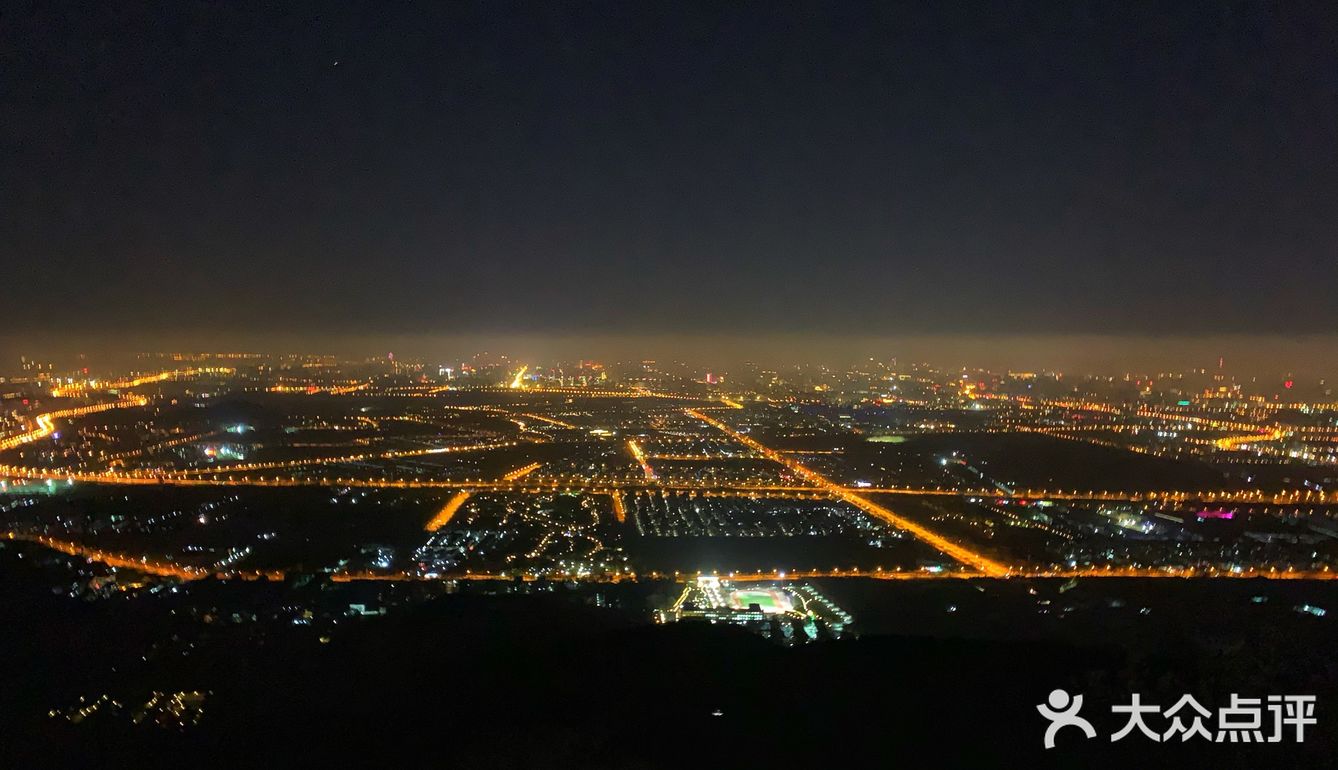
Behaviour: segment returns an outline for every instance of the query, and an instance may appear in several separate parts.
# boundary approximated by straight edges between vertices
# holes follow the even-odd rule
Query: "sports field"
[[[778,614],[792,611],[793,605],[790,595],[784,591],[777,589],[737,589],[729,591],[728,600],[730,608],[737,610],[747,610],[752,603],[758,605],[765,614]]]

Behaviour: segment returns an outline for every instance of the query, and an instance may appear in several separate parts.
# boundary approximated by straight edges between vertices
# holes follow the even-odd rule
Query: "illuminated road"
[[[541,415],[529,413],[517,412],[516,416],[535,420],[558,427],[570,429],[578,429],[578,426],[559,420]],[[498,409],[498,411],[506,414],[507,410]]]
[[[1338,492],[1298,491],[1273,493],[1260,491],[1147,491],[1013,490],[1009,492],[988,488],[977,489],[846,487],[830,483],[823,485],[744,484],[738,483],[680,482],[651,479],[526,478],[513,480],[468,479],[454,480],[323,477],[226,477],[247,470],[238,466],[170,472],[128,471],[77,472],[59,468],[48,469],[0,464],[0,476],[33,480],[73,481],[82,483],[141,486],[293,487],[339,487],[401,489],[458,489],[526,494],[532,493],[577,492],[608,495],[612,490],[682,492],[713,496],[731,496],[785,499],[854,498],[867,494],[1090,502],[1199,503],[1253,505],[1338,504]],[[0,440],[0,447],[9,448],[29,442],[34,431]],[[288,467],[318,464],[331,461],[310,460],[266,465]],[[407,450],[402,456],[434,453],[439,450]]]
[[[1010,571],[1007,567],[944,537],[917,523],[896,514],[884,507],[870,501],[858,494],[836,484],[792,459],[772,450],[724,423],[695,410],[687,409],[686,413],[712,426],[765,457],[788,468],[805,480],[883,521],[910,533],[927,544],[962,563],[975,568],[986,575],[999,577],[1007,575]]]
[[[508,482],[520,479],[538,470],[544,464],[541,462],[534,462],[514,470],[504,475],[503,480]]]
[[[123,452],[109,456],[102,456],[102,461],[107,463],[112,468],[124,465],[126,460],[146,455],[177,446],[181,446],[214,437],[221,433],[217,431],[209,431],[190,435],[182,436],[138,449]]]
[[[92,381],[56,387],[51,391],[54,397],[64,397],[84,395],[91,390],[105,391],[114,390],[122,390],[174,379],[198,376],[203,374],[218,375],[228,375],[236,372],[230,368],[194,368],[168,371],[128,379],[108,381]]]
[[[653,469],[648,463],[645,455],[638,444],[634,439],[628,439],[627,446],[630,453],[642,469],[647,480],[656,480],[656,475]]]
[[[46,437],[54,433],[54,422],[59,419],[84,416],[118,408],[145,406],[148,400],[140,397],[132,397],[113,402],[64,409],[36,416],[34,420],[36,427],[31,430],[0,439],[0,451],[11,449]]]
[[[165,577],[172,577],[184,580],[194,580],[208,577],[213,574],[210,570],[180,565],[168,562],[152,561],[145,557],[136,558],[86,546],[49,536],[10,532],[5,534],[7,539],[33,542],[74,557],[83,558],[113,567],[131,569],[144,573]]]
[[[610,495],[616,520],[620,523],[626,522],[626,510],[622,493],[615,492]]]
[[[516,373],[509,386],[512,389],[520,389],[524,387],[523,379],[528,370],[529,366],[522,366]]]
[[[463,505],[470,498],[471,493],[467,491],[461,491],[452,496],[443,507],[425,526],[425,531],[434,532],[448,524]]]
[[[197,476],[207,474],[223,474],[264,470],[275,470],[315,465],[363,462],[369,460],[393,459],[496,449],[517,446],[517,441],[497,441],[474,444],[401,450],[392,450],[376,453],[361,453],[343,456],[260,463],[225,465],[207,468],[178,471],[182,476]]]
[[[739,582],[754,581],[787,581],[809,579],[868,579],[898,581],[939,580],[1043,579],[1100,578],[1324,580],[1337,579],[1338,573],[1330,571],[1260,570],[1226,571],[1185,568],[1146,569],[1122,568],[1099,568],[1068,570],[1015,570],[1003,575],[983,575],[977,571],[881,570],[852,569],[729,572],[718,576]],[[43,535],[9,532],[3,535],[6,539],[31,542],[77,558],[147,574],[189,581],[211,577],[252,580],[284,580],[285,573],[278,571],[216,571],[113,552]],[[408,582],[413,581],[437,582],[451,580],[514,581],[554,580],[602,583],[641,579],[687,581],[704,573],[589,573],[585,574],[508,572],[467,572],[428,576],[417,573],[335,573],[330,576],[336,583],[368,580]]]
[[[1286,437],[1287,433],[1279,428],[1261,433],[1250,433],[1242,435],[1229,436],[1218,439],[1212,443],[1216,448],[1226,451],[1234,450],[1243,447],[1265,442],[1276,441]]]

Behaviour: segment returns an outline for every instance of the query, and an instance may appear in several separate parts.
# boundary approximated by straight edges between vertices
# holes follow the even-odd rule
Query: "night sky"
[[[1332,3],[549,3],[167,3],[148,10],[137,3],[7,4],[0,20],[0,223],[9,333],[213,330],[312,334],[586,334],[1045,335],[1331,334],[1338,328],[1338,13]]]

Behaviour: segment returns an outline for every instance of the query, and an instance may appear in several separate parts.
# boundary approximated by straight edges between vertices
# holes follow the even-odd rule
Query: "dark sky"
[[[1094,334],[1327,333],[1338,331],[1338,26],[1334,3],[654,3],[178,3],[8,3],[0,20],[0,238],[9,330],[85,332],[96,327],[391,334],[542,333]]]

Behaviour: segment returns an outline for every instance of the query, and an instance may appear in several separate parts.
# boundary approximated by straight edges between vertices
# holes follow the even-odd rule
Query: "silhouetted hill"
[[[202,725],[182,734],[156,729],[41,721],[10,746],[20,766],[42,766],[349,767],[383,763],[476,768],[545,767],[602,768],[984,766],[1114,766],[1125,762],[1258,767],[1296,760],[1298,746],[1226,747],[1202,744],[1109,743],[1110,715],[1088,708],[1102,734],[1086,744],[1069,734],[1054,753],[1040,750],[1044,723],[1033,709],[1056,686],[1086,692],[1092,705],[1125,701],[1132,686],[1153,701],[1170,703],[1170,693],[1197,692],[1198,674],[1184,671],[1184,655],[1155,656],[1053,643],[875,637],[785,649],[735,628],[704,625],[638,626],[619,614],[548,596],[448,596],[385,618],[355,624],[323,645],[301,636],[270,635],[251,644],[226,645],[183,660],[169,675],[178,686],[212,690]],[[42,650],[8,633],[7,659],[77,655],[74,642]],[[78,625],[119,634],[134,621],[93,610]],[[1333,733],[1322,720],[1300,752],[1320,761]],[[1229,673],[1234,663],[1229,655],[1198,663]],[[61,661],[47,660],[47,674],[63,671]],[[67,627],[52,617],[47,628]]]

